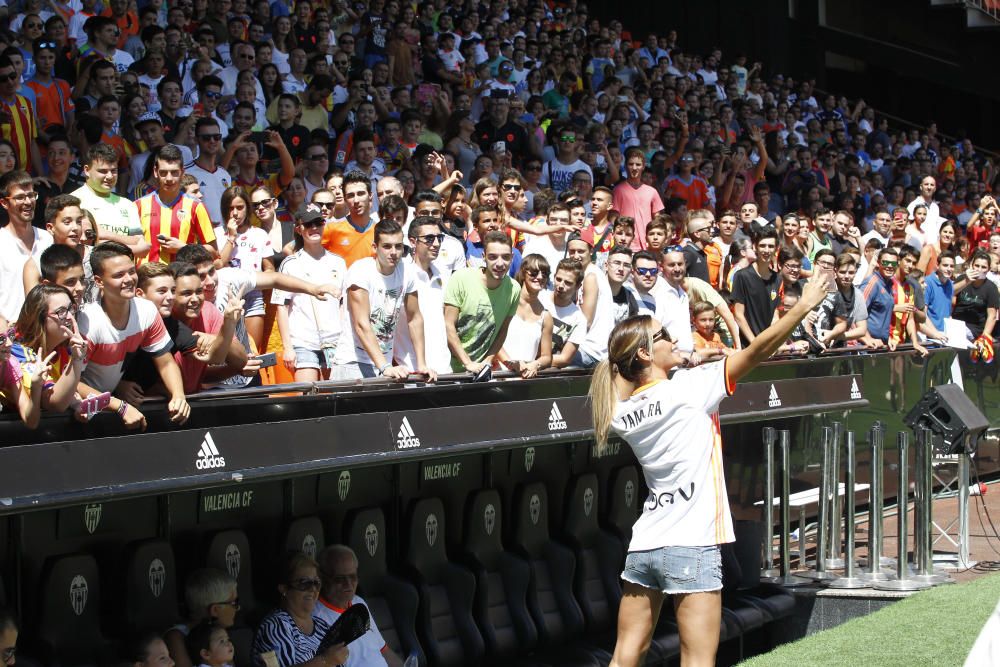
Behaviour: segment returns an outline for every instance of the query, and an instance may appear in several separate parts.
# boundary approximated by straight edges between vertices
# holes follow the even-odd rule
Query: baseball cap
[[[155,112],[145,112],[138,117],[134,124],[135,127],[137,128],[144,123],[149,122],[154,122],[162,126],[162,120],[159,115]]]
[[[323,219],[322,211],[315,203],[303,203],[296,209],[294,216],[296,221],[300,223],[307,223]]]

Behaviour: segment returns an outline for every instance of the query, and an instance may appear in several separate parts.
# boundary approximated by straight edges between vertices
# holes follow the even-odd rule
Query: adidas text
[[[416,448],[421,446],[420,439],[415,434],[409,422],[407,417],[404,417],[397,435],[397,448],[401,449]]]
[[[205,470],[219,468],[224,468],[226,464],[225,458],[221,455],[210,433],[206,433],[196,458],[196,468],[200,470]]]
[[[550,431],[567,430],[567,423],[563,418],[557,404],[553,401],[548,423],[548,428]]]

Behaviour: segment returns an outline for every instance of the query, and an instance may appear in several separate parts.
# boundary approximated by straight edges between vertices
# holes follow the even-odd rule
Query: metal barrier
[[[773,538],[774,520],[774,450],[777,437],[776,430],[772,427],[763,427],[762,436],[764,447],[765,469],[764,500],[762,510],[765,529],[763,533],[762,546],[762,565],[761,575],[762,579],[771,580],[779,574],[778,570],[774,568],[774,542]]]
[[[846,526],[845,566],[843,576],[832,581],[827,584],[830,588],[841,589],[856,589],[867,588],[871,585],[866,581],[858,577],[855,571],[856,565],[856,560],[854,556],[856,524],[854,520],[855,512],[855,496],[854,489],[856,473],[856,461],[855,434],[849,430],[846,434],[845,499],[845,506],[847,519]]]
[[[778,432],[778,438],[781,455],[781,464],[782,468],[781,477],[780,506],[780,554],[779,575],[775,577],[764,577],[762,581],[790,588],[814,585],[812,580],[793,575],[790,570],[790,505],[789,501],[790,491],[790,433],[786,428]]]
[[[867,567],[858,577],[870,582],[886,581],[892,579],[894,575],[883,572],[882,567],[883,563],[882,552],[884,533],[883,527],[884,491],[883,487],[884,479],[884,427],[880,422],[876,422],[869,431],[869,444],[871,448],[871,484],[869,490],[869,510],[868,515],[869,531]]]
[[[830,481],[831,502],[829,508],[829,538],[828,542],[829,552],[826,562],[826,567],[830,569],[841,569],[846,565],[842,555],[842,547],[843,514],[839,491],[840,461],[840,448],[843,441],[843,424],[839,422],[833,422],[833,440],[831,452],[831,468],[829,473]],[[853,485],[845,487],[845,495],[848,489],[853,489]]]
[[[931,584],[954,583],[947,574],[935,571],[933,557],[932,527],[933,523],[933,444],[931,430],[925,426],[921,426],[916,429],[914,500],[914,566],[915,572],[911,577],[916,581]]]
[[[872,587],[877,590],[904,591],[914,591],[926,589],[931,587],[931,583],[917,580],[911,576],[907,566],[909,483],[908,477],[909,455],[909,438],[906,432],[897,432],[898,465],[897,518],[897,558],[896,579],[887,581],[877,581]]]
[[[839,459],[837,450],[838,442],[835,438],[835,429],[825,425],[822,429],[823,464],[818,500],[816,554],[813,569],[801,572],[800,576],[807,576],[816,581],[829,581],[838,578],[835,574],[827,571],[828,563],[828,543],[831,532],[831,525],[837,526],[832,516],[839,499],[839,478],[836,461]],[[804,540],[806,536],[802,535],[799,540]]]

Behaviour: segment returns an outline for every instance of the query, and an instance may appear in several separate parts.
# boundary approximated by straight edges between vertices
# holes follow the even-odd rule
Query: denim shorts
[[[666,594],[673,594],[716,591],[722,589],[722,576],[721,553],[718,545],[700,547],[670,546],[647,551],[629,552],[626,559],[625,568],[621,576],[624,580],[650,589],[659,590]]]
[[[295,365],[296,369],[321,369],[328,368],[325,355],[322,350],[311,350],[294,346],[295,358]]]

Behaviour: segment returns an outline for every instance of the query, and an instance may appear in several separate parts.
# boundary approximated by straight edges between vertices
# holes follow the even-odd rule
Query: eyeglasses
[[[422,236],[418,236],[417,239],[421,242],[429,246],[434,244],[435,242],[439,244],[443,242],[444,236],[443,232],[438,234],[430,234]]]
[[[202,134],[198,135],[198,139],[208,142],[213,141],[221,141],[222,137],[221,133],[216,134]]]
[[[833,262],[816,262],[817,266],[824,269],[833,269],[835,266]]]
[[[629,261],[614,260],[608,262],[608,266],[615,268],[631,269],[632,265]]]
[[[703,232],[708,231],[712,228],[709,226],[703,226],[705,227],[698,228],[691,231],[691,235],[696,234]]]
[[[303,228],[320,228],[325,226],[325,221],[321,219],[318,220],[303,221],[299,223]]]
[[[301,578],[289,583],[289,587],[296,591],[305,592],[312,590],[320,590],[321,586],[321,580],[318,578]]]
[[[207,99],[220,99],[222,96],[222,92],[210,91],[205,91],[204,94]]]
[[[789,262],[787,262],[781,266],[784,268],[794,271],[801,270],[802,266],[800,264]]]
[[[0,346],[6,345],[8,342],[13,343],[15,337],[16,331],[14,327],[10,327],[5,333],[0,333]]]
[[[519,184],[507,183],[500,185],[504,191],[521,191],[523,187]]]
[[[276,202],[276,198],[268,198],[266,199],[251,203],[255,209],[268,208]]]
[[[636,267],[634,270],[641,276],[654,277],[658,275],[659,271],[658,267],[648,267],[644,268]]]
[[[54,311],[55,312],[48,313],[48,316],[58,322],[63,322],[69,319],[73,311],[71,307],[67,306],[63,306]]]
[[[317,154],[306,156],[306,159],[310,161],[320,161],[328,159],[328,155],[325,153]]]
[[[7,197],[16,203],[23,203],[29,201],[34,201],[38,199],[39,193],[35,192],[29,192]]]
[[[663,340],[667,342],[673,342],[673,340],[666,328],[667,327],[661,327],[659,330],[653,333],[652,339],[654,343],[660,340]]]
[[[240,603],[238,597],[231,601],[223,601],[214,603],[209,606],[232,606],[236,610],[240,610]]]

